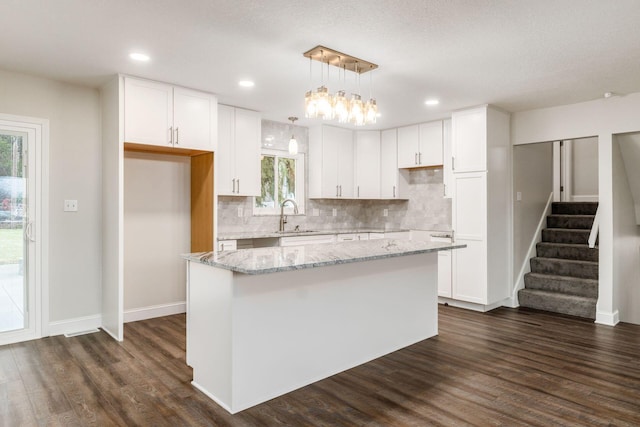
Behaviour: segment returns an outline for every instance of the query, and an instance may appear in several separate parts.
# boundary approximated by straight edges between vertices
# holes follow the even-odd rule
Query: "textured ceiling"
[[[376,128],[386,128],[444,117],[457,109],[489,102],[511,112],[596,99],[609,90],[622,95],[640,90],[640,0],[497,0],[406,0],[326,1],[236,0],[1,0],[0,5],[0,68],[96,87],[118,72],[169,82],[217,93],[220,102],[260,110],[265,118],[283,122],[291,115],[303,116],[302,96],[309,87],[309,62],[301,53],[319,44],[377,63],[380,68],[373,72],[373,94],[377,99],[382,115]],[[136,50],[148,52],[153,60],[143,65],[130,62],[127,53]],[[253,89],[238,88],[237,80],[251,77],[257,84]],[[330,76],[329,88],[333,91],[341,87],[335,67]],[[363,98],[369,97],[369,76],[364,74],[361,82]],[[438,107],[425,107],[424,101],[431,96],[442,100]],[[356,79],[347,75],[347,90],[351,92]],[[300,120],[301,125],[311,125],[314,120]],[[313,72],[319,75],[319,65],[315,62]]]

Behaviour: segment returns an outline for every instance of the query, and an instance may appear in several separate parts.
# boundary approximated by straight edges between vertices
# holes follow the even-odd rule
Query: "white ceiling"
[[[0,5],[0,68],[96,87],[116,73],[130,74],[213,92],[221,102],[261,111],[264,118],[284,122],[292,115],[303,116],[303,94],[309,87],[309,61],[301,54],[318,43],[380,65],[373,75],[374,91],[382,116],[375,128],[386,128],[446,117],[453,110],[489,102],[511,112],[591,100],[609,91],[622,95],[640,91],[640,0],[360,0],[289,1],[273,0],[1,0]],[[153,58],[148,64],[133,63],[127,56],[132,51],[145,51]],[[237,80],[248,77],[257,83],[253,89],[238,88]],[[442,100],[438,107],[425,107],[424,101],[431,96]],[[363,99],[369,95],[368,74],[362,76]],[[330,91],[339,90],[336,71],[332,70]],[[300,120],[301,125],[313,124],[314,120]],[[320,66],[316,61],[313,70],[317,76]],[[352,74],[346,83],[354,83]]]

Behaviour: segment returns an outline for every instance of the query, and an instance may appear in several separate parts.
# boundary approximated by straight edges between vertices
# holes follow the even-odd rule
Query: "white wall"
[[[545,210],[546,205],[553,186],[553,148],[552,143],[545,143],[521,145],[513,147],[513,171],[514,193],[520,192],[522,196],[522,201],[516,201],[516,193],[514,196],[514,280],[517,280],[523,263],[528,254],[531,241],[536,238],[535,233],[541,217]]]
[[[525,111],[512,114],[511,131],[513,145],[598,136],[598,146],[600,230],[599,239],[599,297],[595,322],[612,325],[618,322],[618,302],[614,300],[613,197],[613,169],[613,134],[636,132],[640,131],[640,92],[628,95],[596,100],[582,103]]]
[[[636,223],[634,202],[629,184],[627,171],[621,148],[629,142],[615,137],[613,147],[613,206],[614,218],[613,230],[614,242],[613,246],[614,256],[613,281],[615,285],[614,290],[614,299],[618,304],[621,321],[640,324],[640,276],[640,227]],[[637,163],[631,166],[637,169]]]
[[[640,133],[635,133],[631,134],[617,135],[624,163],[631,192],[634,200],[636,220],[636,224],[640,225],[640,167],[637,166],[640,165]]]
[[[572,149],[572,185],[571,192],[572,200],[577,201],[588,201],[597,200],[598,192],[598,141],[596,137],[584,138],[573,140],[571,145]]]
[[[167,312],[158,308],[172,306],[176,312],[184,311],[186,263],[179,255],[190,251],[190,158],[185,156],[176,156],[159,154],[125,152],[124,161],[124,299],[125,321],[153,316],[155,309],[161,316]],[[132,311],[140,314],[131,315]]]
[[[49,249],[49,314],[51,322],[100,315],[101,307],[101,125],[99,94],[97,90],[11,72],[0,70],[0,112],[10,114],[50,119],[50,156],[49,177],[50,203],[48,207],[50,224]],[[64,199],[78,199],[79,210],[75,213],[63,213],[63,203]]]

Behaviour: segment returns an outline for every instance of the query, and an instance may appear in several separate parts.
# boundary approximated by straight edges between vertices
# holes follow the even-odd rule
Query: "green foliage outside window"
[[[261,162],[261,196],[255,198],[255,207],[260,208],[277,208],[287,198],[296,198],[296,158],[282,157],[274,155],[263,155]]]

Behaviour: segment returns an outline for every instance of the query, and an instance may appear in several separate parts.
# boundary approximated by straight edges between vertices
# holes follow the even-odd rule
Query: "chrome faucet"
[[[298,208],[297,204],[294,199],[288,198],[281,203],[281,209],[279,226],[279,230],[280,232],[284,232],[285,224],[287,223],[287,219],[285,215],[284,214],[284,207],[287,202],[291,202],[293,204],[294,210],[294,214],[298,214]]]

